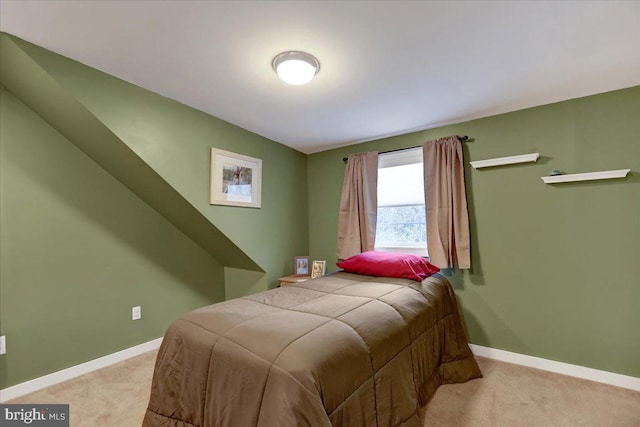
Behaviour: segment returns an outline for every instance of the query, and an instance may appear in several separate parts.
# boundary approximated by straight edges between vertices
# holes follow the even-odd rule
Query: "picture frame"
[[[294,266],[295,276],[310,276],[310,267],[309,263],[310,259],[308,256],[296,256],[294,259]]]
[[[326,260],[314,260],[312,264],[311,277],[312,279],[324,276],[326,271]]]
[[[210,204],[257,208],[261,208],[262,161],[263,160],[211,147],[210,179]]]

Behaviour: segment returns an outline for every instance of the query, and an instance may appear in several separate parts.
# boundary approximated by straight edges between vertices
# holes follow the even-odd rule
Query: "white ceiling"
[[[640,84],[640,2],[529,2],[521,1],[429,2],[425,1],[319,2],[264,1],[256,2],[157,1],[0,1],[0,29],[47,48],[306,153],[564,100]],[[272,57],[284,50],[303,50],[316,56],[321,61],[321,73],[307,86],[289,86],[279,80],[271,68]]]

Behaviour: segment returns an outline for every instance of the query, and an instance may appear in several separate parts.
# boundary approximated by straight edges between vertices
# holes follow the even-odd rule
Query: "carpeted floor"
[[[452,427],[551,426],[640,427],[640,392],[633,391],[482,358],[477,358],[485,377],[467,383],[441,386],[423,412],[425,426]],[[151,352],[132,359],[26,396],[7,403],[70,403],[71,426],[84,427],[89,426],[128,427],[140,426],[148,399],[152,373],[156,352]]]

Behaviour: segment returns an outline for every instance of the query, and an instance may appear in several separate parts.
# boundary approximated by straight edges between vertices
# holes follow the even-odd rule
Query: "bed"
[[[188,313],[173,323],[166,332],[156,362],[150,399],[142,426],[265,426],[347,426],[351,427],[390,426],[422,426],[418,409],[427,403],[439,385],[465,381],[482,376],[470,350],[463,321],[454,293],[448,281],[438,273],[419,282],[402,278],[373,277],[340,272],[316,279],[216,304]]]

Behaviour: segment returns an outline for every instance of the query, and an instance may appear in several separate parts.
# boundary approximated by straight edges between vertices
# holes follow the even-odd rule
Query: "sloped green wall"
[[[308,253],[306,197],[306,156],[292,149],[8,35],[2,34],[1,78],[24,99],[3,91],[2,156],[2,258],[0,334],[7,335],[9,353],[0,358],[1,388],[36,377],[161,336],[168,324],[184,312],[224,299],[261,291],[278,284],[277,278],[292,273],[294,256]],[[262,209],[208,205],[209,147],[216,147],[263,159]],[[30,179],[14,171],[13,163],[29,164],[30,170],[55,197],[64,194],[51,208],[37,209],[34,201],[44,190],[30,187]],[[44,171],[36,168],[47,160],[48,140],[56,140],[68,153],[54,156]],[[45,235],[41,231],[55,217],[62,217],[65,226]],[[143,305],[143,321],[131,322],[130,311],[132,305]],[[56,255],[74,254],[61,261],[60,257],[43,253],[38,247],[56,248]],[[30,312],[28,298],[44,297]],[[35,329],[48,322],[57,329]],[[26,227],[37,227],[39,234],[32,234]],[[39,162],[26,161],[32,156]]]
[[[310,254],[315,259],[328,259],[328,270],[334,270],[338,211],[344,166],[341,159],[351,153],[375,150],[382,151],[419,145],[430,139],[453,134],[472,136],[476,141],[464,144],[466,186],[471,226],[472,271],[448,272],[462,303],[473,343],[544,358],[640,377],[640,153],[640,87],[626,89],[371,142],[310,155],[308,163],[309,206]],[[630,168],[633,172],[626,179],[547,186],[539,179],[555,168],[571,173]],[[522,154],[538,152],[543,156],[537,163],[473,170],[467,161]]]
[[[226,236],[115,134],[90,112],[36,62],[13,42],[10,37],[0,33],[0,78],[3,85],[54,128],[112,175],[119,180],[189,237],[226,266],[264,271]]]
[[[160,337],[170,322],[185,312],[224,299],[224,275],[223,266],[67,140],[11,94],[2,88],[0,95],[0,321],[2,335],[7,335],[8,353],[0,357],[0,389]],[[131,321],[131,306],[141,305],[143,317],[137,321]]]
[[[278,286],[277,278],[292,273],[294,256],[308,252],[306,158],[304,154],[167,98],[158,95],[19,39],[12,37],[13,41],[39,64],[75,98],[104,124],[235,244],[266,272],[267,280],[259,281],[269,287]],[[262,209],[256,209],[209,205],[209,151],[211,146],[263,159]],[[234,283],[232,270],[228,274]]]

